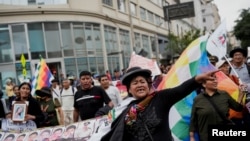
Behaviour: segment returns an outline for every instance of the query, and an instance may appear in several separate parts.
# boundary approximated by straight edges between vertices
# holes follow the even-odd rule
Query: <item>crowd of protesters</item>
[[[62,125],[66,126],[76,122],[104,115],[108,113],[112,108],[121,106],[125,109],[132,100],[134,105],[144,103],[145,109],[152,99],[155,98],[155,93],[151,98],[151,86],[153,86],[155,91],[165,74],[167,74],[174,62],[171,63],[160,65],[161,74],[152,79],[150,70],[146,70],[139,68],[134,68],[135,70],[126,71],[126,69],[113,71],[113,77],[108,69],[105,74],[97,75],[87,71],[82,71],[79,75],[79,79],[70,76],[62,79],[55,79],[51,81],[51,87],[44,87],[35,91],[35,98],[31,93],[32,88],[30,82],[24,82],[19,85],[15,85],[9,78],[6,82],[6,90],[7,99],[3,98],[3,92],[0,93],[1,98],[0,111],[0,118],[12,118],[11,112],[13,107],[13,103],[17,101],[22,102],[29,102],[28,111],[25,115],[24,120],[31,120],[35,122],[38,128],[43,127]],[[192,111],[192,118],[190,130],[191,137],[196,130],[202,135],[207,131],[202,130],[195,127],[198,124],[207,125],[206,121],[213,119],[213,123],[218,124],[224,119],[218,118],[217,114],[213,112],[213,116],[209,119],[206,118],[202,123],[196,120],[197,116],[203,116],[195,106],[199,106],[201,99],[209,105],[205,98],[208,97],[218,103],[222,104],[216,97],[220,97],[219,95],[225,99],[229,99],[230,103],[222,110],[225,117],[240,125],[249,124],[250,120],[249,113],[244,105],[243,98],[241,94],[238,102],[227,96],[228,94],[217,89],[217,78],[212,71],[208,81],[207,79],[209,74],[204,74],[200,76],[190,79],[190,85],[194,86],[187,92],[189,85],[186,87],[180,86],[184,88],[181,92],[184,95],[174,101],[168,102],[169,107],[196,88],[199,88],[197,82],[201,83],[203,88],[200,92],[200,96],[195,99],[195,104]],[[249,93],[250,89],[250,68],[247,62],[247,51],[241,48],[236,48],[230,52],[230,60],[217,59],[215,55],[208,58],[215,68],[219,69],[233,80],[234,83],[239,86],[240,92],[244,92]],[[111,136],[122,133],[116,133],[116,130],[121,129],[124,131],[121,135],[127,135],[120,138],[120,140],[129,139],[135,139],[139,137],[147,139],[155,139],[159,137],[152,127],[149,135],[145,130],[145,136],[137,131],[138,121],[134,122],[129,112],[133,107],[133,105],[125,110],[128,111],[122,114],[123,118],[118,120],[117,122],[123,121],[123,127],[116,127],[101,140],[117,140]],[[162,136],[171,139],[169,127],[162,123],[164,131],[162,131]],[[238,117],[231,117],[227,114],[230,108],[240,111]],[[119,88],[122,84],[125,87],[128,95],[123,97]],[[141,97],[139,93],[143,93],[147,89],[147,93]],[[173,91],[166,90],[163,94],[168,93]],[[135,87],[140,84],[141,89]],[[206,134],[205,137],[203,136],[202,140],[206,140]],[[165,115],[168,116],[168,112],[166,111]],[[168,134],[163,134],[166,130]],[[164,117],[164,121],[168,121]],[[130,97],[128,101],[125,100]],[[144,115],[143,116],[148,117],[148,115]],[[149,110],[151,113],[153,110]]]

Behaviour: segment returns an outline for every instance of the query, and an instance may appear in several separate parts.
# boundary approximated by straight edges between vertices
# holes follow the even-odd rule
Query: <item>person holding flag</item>
[[[234,93],[236,94],[235,98],[239,103],[243,104],[246,102],[243,100],[245,95],[244,92],[244,86],[240,85],[240,83],[239,78],[235,75],[229,73],[230,68],[231,70],[229,63],[224,59],[222,60],[221,60],[217,63],[216,64],[216,68],[221,70],[221,73],[217,73],[217,76],[226,79],[221,79],[221,82],[219,82],[218,83],[218,87],[222,89],[225,88],[229,94],[233,97]],[[243,116],[246,112],[245,107],[244,110],[239,112],[233,111],[235,110],[230,109],[229,114],[229,118],[237,125],[242,125],[244,124],[243,120]],[[228,78],[223,77],[223,74],[225,74]],[[232,82],[231,84],[229,81],[230,79]],[[222,84],[220,85],[219,85],[220,83]],[[230,87],[227,86],[231,85],[230,86]]]
[[[139,67],[130,67],[127,71],[123,76],[121,80],[122,84],[126,85],[129,94],[133,96],[136,100],[132,101],[124,111],[113,122],[111,126],[111,130],[107,134],[102,137],[101,141],[117,141],[140,140],[172,140],[172,137],[169,125],[169,112],[171,107],[177,102],[186,96],[199,87],[201,82],[208,80],[215,79],[211,75],[218,71],[212,71],[205,73],[200,74],[193,77],[187,80],[180,85],[176,87],[172,88],[168,88],[157,91],[152,87],[152,83],[151,76],[152,72],[148,69],[143,69]]]
[[[229,52],[231,53],[229,54],[232,59],[231,63],[232,67],[230,71],[230,74],[236,75],[239,79],[240,80],[240,84],[244,87],[245,87],[246,99],[250,99],[250,68],[246,63],[246,59],[248,55],[247,50],[246,50],[242,48],[235,48]],[[249,126],[250,126],[250,109],[248,109],[248,112],[244,115],[243,116],[243,122]],[[249,101],[250,103],[250,100],[246,101],[246,105]]]

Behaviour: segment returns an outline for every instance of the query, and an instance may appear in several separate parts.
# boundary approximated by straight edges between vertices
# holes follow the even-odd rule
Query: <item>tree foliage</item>
[[[241,47],[244,48],[250,47],[250,8],[248,9],[243,9],[240,15],[240,18],[234,22],[236,22],[236,25],[234,27],[234,31],[233,29],[234,35],[235,35],[237,39],[241,41]]]
[[[170,45],[169,43],[170,47],[171,48],[172,48],[174,53],[177,54],[181,54],[182,51],[194,40],[198,38],[201,34],[200,30],[191,30],[186,32],[185,33],[182,37],[179,37],[171,33],[169,35]]]

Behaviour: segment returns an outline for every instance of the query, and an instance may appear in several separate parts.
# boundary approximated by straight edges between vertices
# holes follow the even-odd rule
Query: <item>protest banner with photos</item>
[[[83,141],[81,140],[88,141],[96,141],[100,140],[102,136],[106,134],[110,129],[111,124],[113,120],[112,115],[108,116],[107,115],[105,116],[99,117],[82,121],[65,126],[58,126],[42,128],[36,128],[36,124],[32,121],[28,121],[25,123],[15,123],[8,119],[3,119],[2,122],[2,128],[0,134],[0,139],[11,138],[11,140],[17,141],[30,140],[37,140],[35,141],[46,140],[52,141],[59,140],[68,140]]]
[[[8,132],[18,132],[16,133],[26,132],[34,130],[38,129],[37,128],[35,122],[30,120],[25,122],[13,122],[12,120],[8,119],[2,119],[1,131]]]

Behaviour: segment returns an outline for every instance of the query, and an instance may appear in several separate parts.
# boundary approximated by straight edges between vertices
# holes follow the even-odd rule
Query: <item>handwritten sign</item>
[[[2,131],[7,132],[15,132],[19,133],[31,131],[37,129],[35,122],[30,120],[24,123],[25,122],[21,122],[17,123],[12,121],[13,120],[7,119],[2,119],[2,128],[1,126]]]

